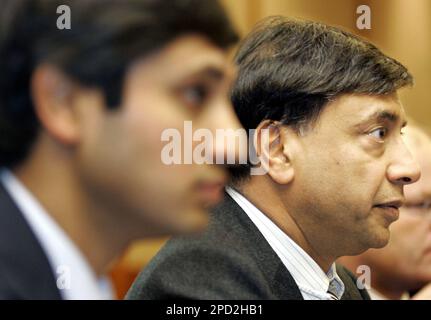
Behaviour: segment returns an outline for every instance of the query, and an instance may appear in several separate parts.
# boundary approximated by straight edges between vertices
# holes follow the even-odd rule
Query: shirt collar
[[[54,276],[57,280],[57,286],[63,299],[71,300],[80,299],[86,300],[93,299],[113,299],[112,289],[109,280],[104,277],[98,278],[81,252],[60,226],[56,222],[45,210],[37,200],[15,176],[9,170],[2,170],[0,173],[0,180],[20,210],[38,240],[45,253],[52,268]]]
[[[331,298],[327,291],[332,280],[332,291],[340,300],[345,290],[344,284],[337,274],[334,262],[326,274],[315,261],[298,245],[273,222],[268,217],[237,191],[230,187],[226,187],[226,191],[238,205],[242,208],[259,230],[286,267],[298,286],[304,298],[311,299],[327,300]]]

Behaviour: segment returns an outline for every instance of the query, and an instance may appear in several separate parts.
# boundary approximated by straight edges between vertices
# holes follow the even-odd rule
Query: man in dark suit
[[[161,162],[164,129],[182,129],[186,120],[211,130],[240,127],[227,94],[235,73],[228,61],[228,48],[236,42],[237,36],[218,1],[183,0],[90,0],[86,1],[4,0],[0,14],[0,299],[99,299],[112,298],[112,291],[106,276],[112,263],[135,240],[147,237],[194,232],[206,227],[208,220],[206,204],[215,202],[222,194],[216,187],[226,182],[227,172],[222,166],[185,165],[171,166]],[[223,146],[213,146],[214,157],[227,156]]]
[[[197,299],[277,299],[302,300],[300,291],[294,280],[277,255],[253,223],[230,196],[226,194],[226,200],[212,211],[209,228],[200,237],[183,237],[170,240],[145,270],[137,279],[128,296],[129,299],[172,299],[176,298]],[[342,299],[369,299],[366,290],[357,290],[355,280],[351,273],[340,266],[337,272],[347,288]]]
[[[136,280],[128,295],[132,299],[185,298],[229,299],[299,299],[314,300],[369,299],[368,295],[347,270],[336,266],[335,261],[340,256],[358,254],[372,247],[381,247],[387,244],[389,237],[389,225],[398,218],[398,209],[403,203],[403,186],[418,180],[420,173],[417,165],[401,139],[400,131],[406,125],[404,110],[397,96],[397,90],[412,83],[412,78],[404,66],[381,52],[370,43],[344,31],[318,23],[274,17],[262,22],[243,42],[235,58],[240,72],[232,93],[234,106],[241,123],[253,136],[253,148],[259,160],[250,158],[249,165],[232,167],[233,178],[224,203],[214,210],[208,231],[196,238],[175,238],[168,243]]]
[[[0,299],[61,299],[60,293],[57,287],[53,272],[46,255],[39,244],[37,239],[26,221],[14,202],[0,183],[0,280]]]

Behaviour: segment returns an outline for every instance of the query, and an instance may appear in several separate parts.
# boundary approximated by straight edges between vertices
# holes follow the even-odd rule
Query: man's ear
[[[282,184],[288,184],[293,180],[294,174],[294,169],[291,162],[291,154],[289,149],[288,151],[288,143],[286,143],[289,136],[289,131],[285,129],[281,123],[269,120],[265,120],[260,123],[255,132],[254,142],[254,146],[262,166],[275,182]]]
[[[61,143],[67,145],[75,145],[79,139],[79,125],[73,105],[73,92],[74,88],[72,83],[60,70],[55,67],[50,65],[42,64],[35,69],[31,81],[31,87],[33,102],[36,114],[41,124],[49,136]]]

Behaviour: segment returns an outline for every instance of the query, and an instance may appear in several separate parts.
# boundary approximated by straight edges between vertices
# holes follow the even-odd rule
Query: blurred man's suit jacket
[[[61,299],[60,293],[57,287],[53,272],[48,260],[39,243],[22,214],[0,182],[0,299]]]
[[[242,209],[229,195],[225,194],[225,201],[212,211],[209,228],[201,235],[194,237],[182,237],[171,239],[138,277],[127,295],[127,299],[170,299],[174,298],[187,299],[271,299],[302,300],[303,298],[299,289],[290,273],[254,224]],[[359,290],[356,286],[356,279],[351,273],[341,266],[337,266],[337,272],[346,287],[342,299],[355,300],[368,300],[370,295],[364,290]]]

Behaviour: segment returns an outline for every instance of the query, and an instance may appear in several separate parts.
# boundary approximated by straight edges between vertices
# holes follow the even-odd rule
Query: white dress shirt
[[[45,210],[37,200],[15,176],[9,170],[2,170],[0,173],[0,180],[22,213],[25,219],[38,240],[49,261],[61,295],[64,300],[75,300],[112,299],[113,297],[111,285],[108,279],[104,277],[98,278],[81,252],[60,226],[56,222]]]
[[[337,274],[334,262],[329,270],[326,274],[313,259],[298,245],[262,212],[243,196],[238,192],[232,188],[226,186],[226,191],[232,198],[245,212],[262,234],[272,248],[281,260],[297,284],[304,300],[332,300],[341,299],[344,292],[344,284]],[[336,299],[328,293],[328,288],[336,297]]]

